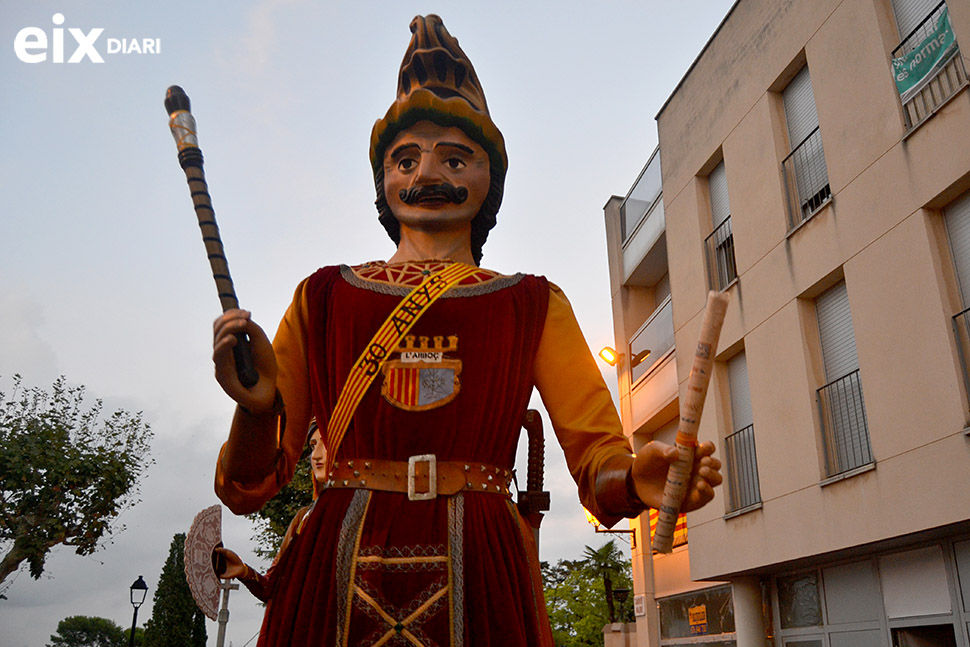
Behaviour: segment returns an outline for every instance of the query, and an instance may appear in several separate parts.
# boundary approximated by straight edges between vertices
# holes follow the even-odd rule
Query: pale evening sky
[[[264,0],[146,3],[124,1],[0,0],[0,135],[0,392],[20,372],[26,385],[48,387],[59,374],[113,408],[143,411],[155,433],[152,454],[156,461],[141,484],[141,503],[120,519],[128,528],[94,556],[79,557],[63,546],[54,550],[39,582],[20,572],[0,603],[0,647],[42,647],[66,615],[103,616],[130,627],[129,585],[141,573],[149,584],[149,598],[139,614],[139,625],[150,617],[151,601],[173,534],[186,531],[197,511],[218,502],[212,490],[213,465],[234,407],[211,377],[211,322],[220,309],[162,103],[167,86],[181,84],[193,101],[210,189],[241,304],[268,330],[274,331],[298,281],[321,265],[389,258],[394,248],[377,221],[367,151],[370,129],[391,103],[414,14],[438,13],[471,59],[484,87],[493,119],[506,137],[510,166],[498,225],[485,245],[483,265],[499,271],[541,273],[564,288],[593,350],[613,342],[602,206],[612,194],[625,194],[657,143],[655,115],[731,7],[733,0],[658,0],[435,2]],[[549,433],[546,486],[552,493],[552,509],[543,522],[541,558],[579,558],[584,547],[604,542],[585,522],[573,485]],[[226,645],[254,645],[262,610],[244,589],[232,595]],[[17,34],[26,27],[39,27],[49,40],[44,62],[23,63],[14,51]],[[224,541],[253,563],[250,523],[224,511]],[[155,53],[109,53],[122,39],[155,42]],[[76,64],[67,62],[79,47],[71,29],[105,60],[94,64],[82,45]],[[64,29],[64,51],[57,63],[56,29]],[[602,372],[615,392],[615,372],[604,364]],[[209,644],[215,645],[216,624],[208,622]]]

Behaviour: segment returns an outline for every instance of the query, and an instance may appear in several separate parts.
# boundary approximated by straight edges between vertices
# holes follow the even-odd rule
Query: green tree
[[[153,599],[152,616],[146,624],[145,633],[145,647],[205,647],[207,635],[204,615],[193,599],[185,574],[184,561],[184,553],[185,533],[178,533],[173,537],[168,557],[164,565]]]
[[[0,393],[0,572],[0,583],[26,563],[33,578],[41,577],[48,552],[58,544],[70,545],[79,556],[91,554],[116,532],[125,528],[115,523],[120,513],[137,503],[139,477],[152,462],[147,456],[152,433],[140,414],[119,410],[107,418],[102,418],[102,402],[98,399],[90,409],[83,405],[84,386],[68,387],[63,376],[57,379],[49,392],[39,388],[22,388],[20,376],[15,376],[10,394]]]
[[[128,633],[111,620],[99,617],[79,616],[71,616],[61,620],[58,624],[56,633],[50,637],[50,642],[47,647],[123,647],[127,645]]]
[[[547,611],[549,616],[556,645],[560,647],[600,647],[603,643],[603,627],[610,622],[605,572],[613,589],[632,588],[632,575],[630,562],[611,540],[598,549],[586,547],[583,559],[577,560],[560,559],[554,566],[545,561],[541,564]],[[617,605],[617,621],[632,621],[632,611]]]
[[[313,501],[313,488],[310,470],[298,467],[308,464],[309,448],[305,447],[291,482],[284,487],[257,512],[247,516],[255,525],[255,534],[253,538],[257,545],[255,551],[261,557],[272,559],[277,553],[289,524],[298,511]]]
[[[584,566],[594,575],[602,578],[604,595],[607,607],[607,618],[609,622],[625,621],[624,613],[618,611],[613,592],[617,589],[631,589],[629,574],[630,561],[616,546],[612,539],[598,549],[594,549],[588,546],[584,546]],[[625,572],[629,576],[625,578],[621,577]]]

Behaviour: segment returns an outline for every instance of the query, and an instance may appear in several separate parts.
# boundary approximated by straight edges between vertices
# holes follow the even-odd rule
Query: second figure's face
[[[320,484],[324,484],[328,481],[328,476],[326,472],[326,466],[327,452],[323,442],[320,430],[318,429],[314,431],[309,440],[309,445],[311,450],[310,459],[313,478]]]
[[[399,134],[387,148],[384,157],[384,187],[386,200],[391,211],[403,227],[427,231],[449,230],[469,226],[487,197],[490,185],[489,159],[484,149],[458,128],[441,126],[429,121],[421,121]]]

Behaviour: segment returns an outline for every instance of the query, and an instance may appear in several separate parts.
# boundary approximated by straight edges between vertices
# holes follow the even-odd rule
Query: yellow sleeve
[[[297,287],[293,301],[282,319],[273,342],[278,367],[277,384],[283,399],[285,415],[285,425],[280,426],[280,443],[289,468],[279,487],[289,482],[306,442],[311,416],[307,330],[308,313],[306,288],[308,280],[304,280]]]
[[[632,456],[631,446],[625,436],[610,393],[599,371],[566,297],[558,287],[550,283],[549,305],[535,363],[535,383],[564,453],[569,470],[578,487],[580,500],[604,525],[611,526],[619,520],[614,511],[603,510],[597,504],[595,496],[595,481],[600,468],[607,459],[617,455]]]
[[[223,445],[217,464],[215,487],[217,495],[236,514],[245,514],[257,510],[291,480],[305,443],[310,417],[309,376],[306,331],[307,314],[306,279],[297,288],[292,301],[280,324],[273,342],[278,367],[277,386],[283,398],[284,413],[279,420],[277,441],[279,450],[275,463],[263,478],[257,481],[243,483],[232,479],[224,470],[222,457],[227,447]]]

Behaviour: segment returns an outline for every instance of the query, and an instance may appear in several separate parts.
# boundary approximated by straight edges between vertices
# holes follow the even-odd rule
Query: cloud
[[[269,64],[272,58],[281,54],[277,34],[277,25],[278,11],[282,8],[294,5],[305,4],[304,0],[265,0],[256,4],[248,13],[248,32],[241,38],[245,44],[244,61],[234,62],[233,67],[237,67],[239,62],[251,73],[263,74],[270,68]]]
[[[52,347],[43,336],[42,332],[45,322],[45,310],[43,305],[26,294],[14,291],[0,292],[0,365],[0,376],[7,377],[17,374],[23,375],[26,384],[44,384],[52,382],[57,376],[58,366],[57,358]]]

